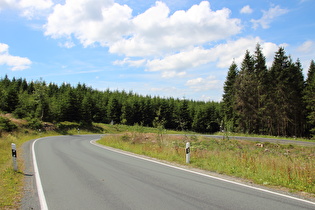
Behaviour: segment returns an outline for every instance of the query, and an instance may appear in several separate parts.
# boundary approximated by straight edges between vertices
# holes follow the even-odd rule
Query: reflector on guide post
[[[185,148],[186,154],[186,163],[190,163],[190,144],[188,141],[186,144],[186,150]]]
[[[14,171],[17,171],[18,170],[17,165],[17,159],[16,161],[17,156],[16,149],[16,145],[13,143],[11,143],[12,153],[13,167]]]

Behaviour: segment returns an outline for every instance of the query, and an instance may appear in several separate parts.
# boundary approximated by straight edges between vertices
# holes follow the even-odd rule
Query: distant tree
[[[177,117],[177,121],[179,125],[179,128],[184,131],[184,130],[188,130],[191,129],[192,121],[192,119],[190,115],[190,112],[188,104],[188,100],[185,99],[181,101],[178,108],[176,116]]]
[[[85,125],[89,126],[92,125],[92,118],[93,102],[90,94],[86,94],[83,98],[81,106],[81,122]]]
[[[112,96],[109,100],[107,107],[107,119],[109,120],[109,124],[111,122],[115,122],[113,123],[118,124],[120,123],[121,113],[122,115],[121,109],[121,105],[117,99],[113,97]]]
[[[36,116],[37,118],[42,121],[46,121],[49,120],[49,106],[48,101],[47,86],[45,82],[43,81],[38,81],[34,83],[34,88],[35,90],[33,91],[34,97],[36,104],[36,112],[35,110]]]

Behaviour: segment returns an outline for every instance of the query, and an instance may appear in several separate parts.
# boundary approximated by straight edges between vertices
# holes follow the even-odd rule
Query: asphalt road
[[[90,141],[101,137],[98,135],[81,135],[77,136],[64,136],[43,138],[35,142],[34,149],[38,170],[34,173],[40,177],[43,193],[40,199],[42,203],[46,201],[49,210],[77,209],[133,209],[138,210],[165,209],[188,210],[197,209],[253,209],[257,210],[264,209],[290,210],[295,209],[315,209],[315,203],[268,191],[223,180],[167,165],[117,152],[91,144]]]

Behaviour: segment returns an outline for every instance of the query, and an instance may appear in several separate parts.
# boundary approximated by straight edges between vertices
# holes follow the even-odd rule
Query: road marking
[[[125,155],[144,160],[148,161],[162,165],[180,170],[187,172],[193,173],[199,175],[218,180],[225,182],[249,188],[268,193],[280,196],[299,201],[315,205],[315,202],[310,201],[283,194],[264,189],[248,185],[236,182],[213,176],[198,172],[179,167],[171,165],[154,160],[143,157],[137,155],[131,154],[128,152],[127,152],[117,149],[109,147],[96,143],[97,140],[91,140],[90,143],[101,148],[109,150],[115,152]]]
[[[35,152],[35,146],[34,146],[37,141],[41,139],[36,139],[32,144],[32,151],[33,161],[35,177],[37,189],[39,199],[41,210],[48,210],[48,206],[47,205],[46,200],[43,189],[40,177],[38,168],[37,163]]]

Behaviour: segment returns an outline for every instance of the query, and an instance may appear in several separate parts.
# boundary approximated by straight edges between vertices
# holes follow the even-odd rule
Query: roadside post
[[[190,142],[187,142],[186,145],[186,150],[185,148],[186,154],[186,163],[190,163]]]
[[[17,171],[18,170],[17,161],[17,155],[16,148],[16,144],[12,143],[11,142],[12,153],[13,167],[14,171]]]

